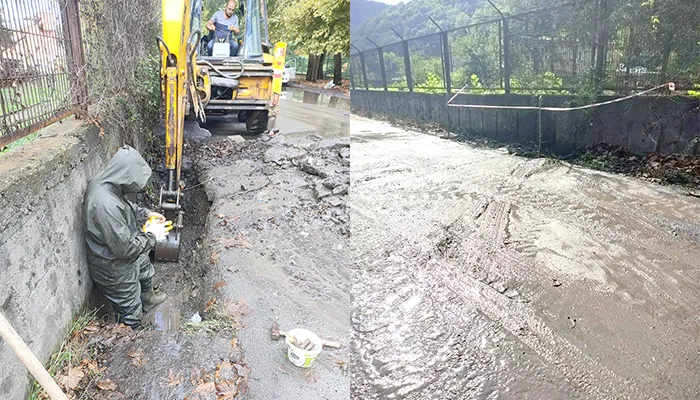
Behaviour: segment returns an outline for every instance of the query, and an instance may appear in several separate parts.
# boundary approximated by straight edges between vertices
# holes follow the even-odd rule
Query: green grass
[[[52,354],[46,367],[50,375],[55,379],[56,375],[62,371],[65,366],[70,365],[79,364],[85,357],[83,344],[77,341],[71,340],[76,332],[80,332],[84,330],[86,326],[95,321],[97,313],[99,309],[87,310],[73,319],[68,336],[61,345],[58,351]],[[44,391],[36,381],[32,379],[32,386],[29,394],[26,400],[41,400]]]
[[[67,100],[69,84],[66,77],[56,77],[49,83],[49,78],[43,79],[35,79],[18,84],[17,86],[0,88],[0,93],[3,99],[5,107],[5,112],[9,114],[46,101],[53,101],[60,104]]]
[[[4,153],[8,152],[14,148],[21,146],[36,139],[39,135],[39,131],[37,131],[23,138],[14,141],[10,143],[4,147],[0,149],[0,154],[4,154]]]

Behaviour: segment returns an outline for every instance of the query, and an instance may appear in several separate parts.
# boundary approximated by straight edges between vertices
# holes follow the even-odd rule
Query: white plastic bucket
[[[286,332],[285,339],[288,350],[287,355],[290,362],[296,366],[303,368],[310,368],[318,355],[322,350],[323,344],[320,338],[312,332],[305,329],[297,328]],[[294,337],[301,343],[308,339],[315,344],[314,350],[305,350],[293,345],[289,337]]]

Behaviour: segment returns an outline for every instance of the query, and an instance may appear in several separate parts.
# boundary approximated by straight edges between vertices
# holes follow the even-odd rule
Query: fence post
[[[369,90],[367,77],[365,61],[364,55],[361,51],[359,54],[361,64],[362,72],[363,79],[366,91],[367,90]]]
[[[443,39],[443,51],[445,71],[445,80],[447,93],[451,93],[452,86],[451,85],[451,55],[449,47],[448,39],[448,35],[447,31],[442,33]]]
[[[393,28],[389,28],[401,39],[402,44],[402,48],[404,57],[404,63],[406,79],[407,85],[410,92],[414,91],[413,90],[413,85],[411,67],[408,42]]]
[[[358,55],[360,59],[361,66],[363,79],[365,88],[367,90],[369,90],[367,79],[366,69],[365,64],[364,55],[362,51],[361,51],[355,46],[351,43],[350,45],[358,51]]]
[[[499,88],[504,88],[503,54],[503,34],[502,19],[498,23],[498,44],[499,48],[498,53],[499,51]]]
[[[504,82],[504,90],[506,94],[510,94],[510,77],[511,71],[510,66],[509,31],[509,22],[505,15],[501,11],[491,0],[486,0],[496,12],[500,15],[502,28],[502,34],[499,28],[499,47],[501,46],[500,41],[502,35],[502,47],[503,71],[502,78]]]
[[[596,89],[599,94],[602,90],[605,72],[605,64],[607,41],[607,26],[606,22],[607,16],[607,0],[600,0],[599,5],[599,12],[597,16],[598,20],[598,32],[596,48]]]
[[[404,55],[404,62],[407,84],[409,91],[412,92],[414,87],[413,84],[411,65],[410,58],[408,42],[403,40],[402,44]]]
[[[450,72],[448,68],[449,66],[449,50],[447,47],[448,45],[446,39],[447,39],[447,35],[439,25],[428,15],[429,20],[440,30],[441,51],[443,71],[446,92],[450,93],[451,91]]]
[[[502,21],[503,25],[503,68],[504,90],[507,95],[511,92],[511,80],[510,45],[509,41],[510,37],[509,26],[509,20],[505,17]]]
[[[352,55],[350,55],[349,69],[349,73],[350,83],[351,89],[356,89],[354,80],[353,75],[352,59]]]
[[[87,112],[87,87],[85,77],[85,61],[82,43],[82,37],[80,23],[78,0],[67,0],[64,15],[66,17],[67,31],[63,34],[68,34],[70,39],[70,47],[66,49],[71,64],[70,67],[74,70],[69,75],[70,84],[74,107],[82,111]]]
[[[386,74],[384,63],[384,60],[382,48],[379,46],[374,42],[368,38],[365,38],[369,41],[376,47],[377,47],[379,64],[380,70],[380,74],[384,91],[388,91],[388,87],[387,83]]]

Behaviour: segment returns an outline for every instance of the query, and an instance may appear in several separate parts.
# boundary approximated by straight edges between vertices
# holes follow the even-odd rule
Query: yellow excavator
[[[173,229],[165,240],[158,242],[155,249],[155,259],[163,261],[178,262],[183,224],[183,199],[181,173],[184,124],[186,115],[197,117],[204,123],[208,113],[238,113],[238,121],[245,122],[248,133],[259,134],[274,130],[280,99],[286,49],[286,43],[276,43],[274,47],[269,44],[266,0],[245,0],[243,9],[245,24],[242,48],[237,54],[208,56],[201,40],[201,0],[162,0],[162,36],[157,38],[161,56],[160,77],[165,113],[165,165],[168,173],[165,186],[160,191],[160,209],[167,219],[173,221]]]

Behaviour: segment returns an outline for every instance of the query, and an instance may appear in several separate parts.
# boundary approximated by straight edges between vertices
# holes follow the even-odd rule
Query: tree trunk
[[[325,53],[324,53],[319,56],[318,65],[318,73],[317,78],[322,80],[326,77],[324,77],[325,67]]]
[[[306,78],[307,81],[314,81],[315,79],[315,74],[316,70],[313,67],[316,56],[312,55],[308,55],[308,60]]]
[[[342,81],[342,58],[340,53],[338,53],[334,55],[334,64],[333,81],[335,85],[341,85]]]
[[[319,67],[321,56],[311,55],[309,57],[309,64],[307,70],[307,81],[314,82],[318,81],[319,73]]]

